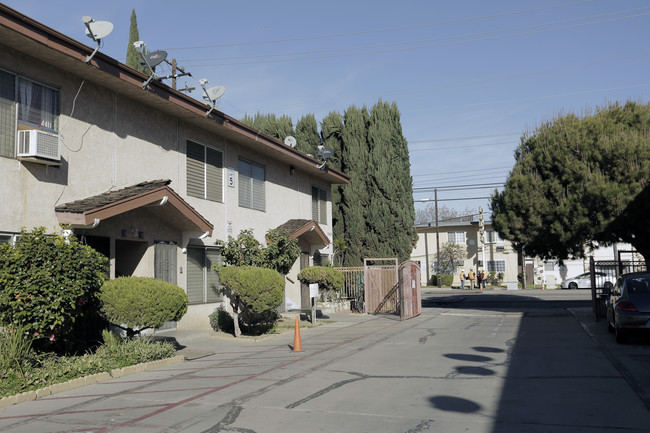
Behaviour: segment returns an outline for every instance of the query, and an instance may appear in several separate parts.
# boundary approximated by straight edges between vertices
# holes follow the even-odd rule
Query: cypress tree
[[[135,42],[140,40],[135,9],[133,9],[130,20],[129,42],[128,43],[126,55],[126,65],[132,68],[149,75],[150,71],[141,65],[141,57],[140,53],[138,53],[133,44]]]
[[[380,100],[371,110],[368,131],[369,159],[367,187],[371,194],[368,210],[368,227],[367,252],[374,251],[384,257],[396,257],[401,261],[408,259],[416,240],[414,225],[415,214],[412,196],[412,184],[407,144],[401,130],[400,117],[396,104],[389,104]]]
[[[318,131],[318,126],[314,114],[310,114],[302,117],[296,124],[295,133],[295,137],[297,141],[296,149],[306,154],[310,154],[317,157],[318,151],[318,145],[320,145],[320,139]]]
[[[344,266],[358,266],[363,264],[363,259],[366,255],[366,237],[367,233],[366,212],[370,199],[368,193],[366,178],[368,170],[368,132],[369,114],[366,107],[360,108],[351,105],[346,111],[343,118],[344,124],[341,135],[341,169],[351,177],[351,183],[340,188],[341,196],[338,205],[342,221],[344,237],[348,247],[343,261]]]
[[[321,123],[321,139],[324,147],[329,148],[333,150],[333,155],[328,161],[328,166],[342,171],[341,162],[341,135],[343,127],[343,122],[339,113],[331,112]],[[344,229],[340,206],[342,185],[332,185],[331,191],[332,213],[332,226],[334,239],[339,239],[344,238]]]

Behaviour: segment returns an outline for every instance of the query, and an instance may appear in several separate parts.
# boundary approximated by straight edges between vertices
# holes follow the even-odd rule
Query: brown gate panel
[[[369,258],[364,259],[365,303],[365,311],[371,313],[395,313],[398,309],[398,275],[397,258]],[[394,263],[382,265],[368,265],[368,262],[381,262],[381,261]]]
[[[406,261],[399,267],[400,309],[400,316],[402,320],[413,318],[421,314],[421,302],[420,279],[420,266],[415,261]]]

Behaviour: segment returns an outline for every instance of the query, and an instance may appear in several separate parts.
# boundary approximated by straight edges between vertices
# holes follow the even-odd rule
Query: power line
[[[455,171],[443,172],[437,172],[432,174],[412,175],[412,177],[423,177],[428,176],[426,177],[434,176],[450,174],[457,174],[459,170],[453,170]],[[482,172],[491,171],[501,170],[506,169],[510,169],[512,168],[511,164],[510,166],[497,167],[484,169],[481,169]]]
[[[364,35],[376,33],[389,32],[444,25],[496,18],[514,15],[547,10],[555,8],[565,7],[594,2],[594,0],[584,0],[575,2],[538,8],[522,10],[484,16],[466,18],[423,24],[372,30],[355,32],[326,35],[275,40],[235,43],[185,47],[167,48],[162,48],[165,50],[183,50],[230,47],[253,45],[262,45],[320,39],[326,39],[353,36]]]
[[[477,187],[484,187],[489,185],[496,186],[501,186],[505,184],[501,183],[481,183],[479,184],[470,184],[460,185],[444,186],[421,188],[412,188],[413,192],[420,192],[423,190],[435,190],[433,189],[443,190],[451,188],[459,188],[464,187],[462,188]]]
[[[483,147],[494,146],[508,144],[519,144],[515,142],[507,141],[509,142],[503,142],[491,143],[471,145],[458,146],[442,147],[433,148],[417,149],[409,149],[409,152],[428,151],[434,151],[454,149],[468,148]]]
[[[524,36],[558,30],[564,30],[598,24],[608,23],[613,22],[650,15],[650,12],[586,23],[577,24],[525,32],[504,35],[490,36],[482,38],[471,39],[441,43],[421,45],[383,50],[376,50],[354,53],[336,54],[287,59],[283,59],[224,63],[202,64],[194,64],[193,67],[227,66],[250,64],[273,63],[312,60],[375,54],[404,51],[419,49],[461,44],[521,36]],[[482,34],[490,34],[521,30],[532,28],[557,24],[561,23],[594,18],[595,17],[618,14],[624,12],[617,12],[613,13],[536,25],[526,26],[488,32],[455,36],[453,38],[479,36]],[[322,52],[335,52],[365,49],[425,42],[429,42],[448,39],[452,36],[419,41],[413,41],[373,46],[327,50]],[[243,58],[252,58],[267,57],[287,55],[303,55],[299,53],[287,53],[285,54],[275,55],[240,57]],[[184,63],[196,61],[203,61],[206,59],[182,59]],[[305,54],[309,54],[313,52],[306,52]]]

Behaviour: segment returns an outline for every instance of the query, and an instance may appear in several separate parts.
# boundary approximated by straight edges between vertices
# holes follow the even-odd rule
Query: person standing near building
[[[485,274],[482,268],[480,268],[477,274],[477,283],[480,290],[483,290],[485,287],[485,278],[486,280]]]
[[[470,285],[470,290],[474,290],[475,274],[472,267],[470,270],[468,273],[468,277]]]
[[[460,272],[460,278],[461,290],[464,290],[465,286],[465,281],[466,277],[464,273],[464,269],[461,269]]]

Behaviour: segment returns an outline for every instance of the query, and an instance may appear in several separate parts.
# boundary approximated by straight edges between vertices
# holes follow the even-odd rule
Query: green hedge
[[[451,287],[453,281],[454,275],[452,274],[441,274],[441,286],[446,287]],[[437,275],[433,275],[430,279],[430,284],[437,287],[438,286],[438,282]]]
[[[126,330],[128,335],[132,335],[144,329],[161,327],[165,322],[180,320],[187,310],[188,298],[184,290],[177,286],[159,279],[144,277],[121,277],[107,282],[102,286],[100,298],[102,303],[101,310],[103,316],[111,323]]]
[[[29,232],[23,230],[14,247],[8,244],[0,245],[0,322],[4,325],[24,329],[37,338],[34,346],[62,350],[75,350],[84,348],[88,321],[97,312],[99,304],[98,294],[108,272],[108,259],[88,246],[82,245],[74,236],[66,237],[46,234],[42,227]]]

